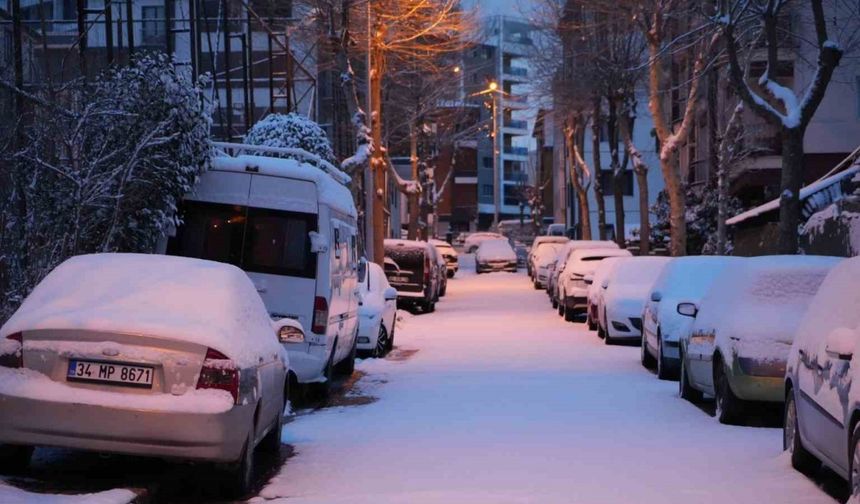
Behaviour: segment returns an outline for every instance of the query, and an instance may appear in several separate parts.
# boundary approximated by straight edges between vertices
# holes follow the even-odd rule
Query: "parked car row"
[[[384,272],[390,284],[398,291],[398,306],[412,310],[419,310],[424,313],[430,313],[434,311],[437,302],[447,294],[447,280],[455,275],[458,267],[458,253],[446,242],[435,240],[427,241],[392,239],[386,239],[384,243],[386,260]]]
[[[743,424],[755,405],[784,405],[784,449],[790,452],[793,467],[806,471],[822,463],[850,482],[852,496],[860,496],[860,394],[852,384],[860,369],[853,358],[860,342],[860,258],[847,259],[819,256],[775,256],[748,258],[718,256],[669,258],[663,257],[634,257],[592,242],[571,241],[561,248],[544,245],[533,251],[533,283],[546,289],[553,305],[568,321],[580,316],[580,292],[586,291],[585,323],[610,345],[623,340],[639,341],[641,361],[646,368],[655,368],[658,379],[678,379],[679,397],[696,402],[712,396],[718,421],[729,424]]]
[[[236,145],[223,148],[179,207],[179,224],[157,247],[161,255],[99,254],[69,258],[46,276],[0,330],[0,467],[19,471],[27,465],[35,446],[50,446],[218,463],[229,470],[225,480],[236,496],[246,493],[251,483],[253,454],[256,448],[278,451],[286,401],[311,392],[325,395],[334,374],[352,374],[357,352],[380,357],[393,347],[398,294],[380,267],[360,258],[357,245],[357,214],[344,173],[308,154],[308,162],[258,155],[268,149]],[[439,272],[446,262],[433,256],[430,270]],[[433,289],[441,285],[435,274]],[[386,261],[386,270],[398,265]]]

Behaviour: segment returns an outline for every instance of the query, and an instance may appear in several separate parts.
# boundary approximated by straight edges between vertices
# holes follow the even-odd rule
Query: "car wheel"
[[[574,322],[576,317],[575,316],[575,312],[572,308],[568,308],[565,303],[563,312],[564,318],[564,320],[568,322]]]
[[[689,381],[689,378],[686,370],[686,366],[682,353],[680,361],[679,392],[680,397],[690,402],[697,403],[702,401],[702,392],[692,387]]]
[[[554,297],[550,296],[551,298],[551,304],[553,309],[557,309],[558,307],[558,303],[556,299]]]
[[[447,283],[445,283],[441,289],[439,295],[440,297],[444,297],[446,295],[447,289]]]
[[[642,366],[649,370],[654,368],[656,363],[654,357],[648,352],[647,345],[647,338],[643,335],[640,347],[640,359]]]
[[[591,310],[589,308],[586,314],[586,319],[587,327],[589,331],[594,331],[598,328],[597,327],[595,323],[590,314]]]
[[[388,346],[386,350],[386,354],[392,351],[394,347],[394,341],[396,329],[396,321],[392,323],[392,327],[390,335],[388,339]]]
[[[448,270],[447,272],[447,276],[449,279],[454,277],[455,275],[455,271],[451,270]]]
[[[604,329],[604,333],[603,337],[605,345],[612,345],[615,341],[610,337],[608,328],[609,326],[609,321],[606,310],[604,310],[604,319],[606,322],[606,326]]]
[[[860,498],[860,423],[855,428],[851,439],[850,454],[850,468],[849,473],[851,496],[851,500],[852,502]]]
[[[286,406],[286,403],[282,403],[282,407],[277,417],[275,424],[272,428],[261,441],[259,445],[260,450],[267,453],[277,453],[280,451],[281,443],[281,434],[284,422],[284,416],[283,412]]]
[[[596,320],[597,330],[597,334],[600,339],[605,338],[606,333],[602,325],[601,325],[599,319],[597,322]]]
[[[783,432],[784,450],[789,451],[792,465],[796,470],[806,473],[810,472],[816,468],[817,462],[813,455],[804,448],[800,439],[799,422],[793,390],[788,390],[785,406]],[[856,448],[858,440],[856,431],[851,446],[854,450],[850,458],[851,462],[851,482],[852,494],[857,491],[860,484],[855,473],[860,468],[856,459],[858,455]]]
[[[556,300],[557,312],[559,316],[563,316],[564,314],[564,305],[560,300]]]
[[[533,288],[536,290],[540,290],[541,288],[541,287],[540,283],[536,280],[534,280],[533,283]]]
[[[657,369],[656,371],[658,379],[663,380],[669,380],[673,378],[672,370],[667,363],[663,353],[663,347],[661,334],[658,329],[657,340],[657,354],[656,363]]]
[[[377,358],[384,357],[387,352],[389,347],[388,338],[387,332],[383,324],[380,324],[376,344],[373,351],[372,357]]]
[[[736,424],[740,420],[742,407],[742,401],[736,397],[730,387],[729,381],[721,359],[715,358],[713,362],[714,370],[714,385],[716,409],[716,415],[721,424]]]
[[[229,466],[228,486],[231,497],[240,498],[249,493],[253,483],[253,462],[254,448],[253,443],[254,439],[253,426],[238,461]]]
[[[22,445],[0,445],[0,472],[7,474],[18,474],[24,471],[29,465],[35,447]]]

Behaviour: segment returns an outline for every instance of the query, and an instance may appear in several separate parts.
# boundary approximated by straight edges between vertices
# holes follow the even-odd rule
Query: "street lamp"
[[[508,95],[504,91],[500,90],[496,81],[490,81],[487,89],[474,94],[473,96],[491,94],[492,96],[492,131],[491,135],[492,139],[493,161],[493,181],[494,189],[493,193],[494,207],[493,228],[498,229],[501,201],[501,186],[499,137],[499,105],[500,95]]]

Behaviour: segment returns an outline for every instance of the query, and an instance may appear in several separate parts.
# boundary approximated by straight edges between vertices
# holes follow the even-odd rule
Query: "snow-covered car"
[[[505,239],[505,237],[499,233],[489,232],[475,232],[468,235],[464,240],[463,249],[468,253],[475,253],[481,243],[486,240],[490,240]]]
[[[498,239],[486,239],[481,242],[475,254],[476,273],[482,273],[496,271],[500,271],[517,272],[517,256],[506,237]]]
[[[680,314],[695,317],[692,330],[680,340],[681,367],[679,388],[684,399],[698,401],[703,393],[714,396],[718,420],[723,423],[736,423],[743,419],[745,403],[749,401],[779,403],[785,400],[784,378],[789,351],[799,324],[826,275],[842,259],[822,256],[768,256],[744,259],[736,268],[724,269],[699,304],[680,302],[676,308]]]
[[[532,257],[531,262],[533,270],[533,284],[536,289],[545,288],[549,278],[549,270],[550,264],[554,264],[558,260],[558,256],[564,246],[564,243],[552,242],[543,242],[538,245],[536,250],[532,251]]]
[[[593,275],[595,269],[603,259],[613,257],[629,257],[633,254],[626,250],[615,248],[587,248],[576,250],[570,255],[558,280],[560,313],[568,321],[574,321],[577,316],[586,315],[587,303],[587,294],[588,286],[585,280],[585,275]]]
[[[288,355],[280,342],[305,338],[300,323],[288,319],[274,324],[251,279],[240,269],[231,265],[188,258],[138,254],[95,254],[69,258],[47,275],[0,330],[0,440],[3,459],[25,466],[34,446],[52,446],[101,452],[230,464],[232,489],[240,496],[252,483],[252,465],[255,448],[278,451],[288,384]]]
[[[358,311],[359,321],[358,344],[358,352],[363,357],[384,357],[393,347],[397,299],[398,295],[397,290],[390,286],[383,268],[375,263],[367,262],[364,277],[359,285],[361,304]]]
[[[603,240],[569,240],[560,253],[554,269],[550,274],[550,278],[549,282],[551,287],[550,296],[553,308],[557,308],[559,312],[559,316],[563,314],[562,301],[559,296],[559,276],[565,267],[566,263],[572,252],[576,250],[597,248],[606,249],[619,248],[615,242]]]
[[[656,366],[657,378],[668,379],[677,376],[680,363],[678,346],[681,335],[687,335],[693,324],[693,319],[679,314],[677,310],[678,303],[687,302],[698,304],[716,278],[725,270],[743,259],[735,257],[719,256],[690,256],[676,258],[665,267],[651,290],[643,312],[641,359],[643,366],[650,369]]]
[[[640,340],[642,333],[642,315],[645,303],[653,285],[665,265],[672,260],[668,257],[646,256],[644,257],[632,257],[620,263],[613,268],[607,277],[602,280],[600,287],[603,291],[597,300],[597,332],[607,345],[612,344],[620,340]]]
[[[551,224],[547,227],[546,234],[548,236],[565,237],[566,232],[566,228],[565,224],[557,223],[553,223],[555,224]]]
[[[860,430],[857,423],[860,418],[860,391],[857,359],[860,330],[860,259],[855,257],[844,261],[831,270],[810,303],[809,307],[798,327],[787,361],[785,384],[784,448],[790,452],[793,466],[802,471],[815,468],[819,461],[850,482],[853,503],[860,495]]]
[[[597,330],[598,313],[597,308],[602,301],[604,290],[602,286],[603,281],[610,275],[613,268],[621,261],[625,260],[625,257],[609,257],[600,261],[591,276],[587,275],[584,279],[588,286],[587,293],[586,324],[589,330],[593,331]]]
[[[552,243],[560,246],[569,241],[569,239],[563,236],[537,236],[533,242],[527,260],[527,271],[532,281],[536,283],[537,270],[535,264],[536,255],[542,246]]]
[[[438,300],[440,286],[439,269],[436,259],[435,248],[427,242],[419,241],[392,239],[384,240],[385,254],[392,262],[386,263],[384,269],[389,282],[398,292],[397,306],[407,308],[419,308],[426,313],[435,311],[435,305]]]
[[[439,281],[438,297],[444,297],[447,292],[447,281],[449,277],[447,267],[447,262],[436,246],[430,243],[430,248],[437,267],[437,274]]]
[[[454,277],[459,268],[459,255],[450,243],[440,240],[434,240],[430,240],[430,243],[436,247],[438,253],[445,259],[447,270],[447,277],[452,278]]]

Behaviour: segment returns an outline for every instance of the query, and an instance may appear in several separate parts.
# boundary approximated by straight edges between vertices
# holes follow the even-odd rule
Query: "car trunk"
[[[424,249],[416,247],[410,247],[398,245],[386,247],[385,254],[398,264],[399,270],[386,269],[386,275],[391,286],[399,291],[412,292],[422,292],[424,289],[425,265],[426,261]]]
[[[23,332],[23,367],[40,372],[56,382],[64,383],[73,387],[137,394],[167,393],[177,395],[196,388],[203,364],[209,350],[206,346],[180,341],[155,338],[136,334],[110,333],[82,330],[68,330],[55,329],[27,331]]]

